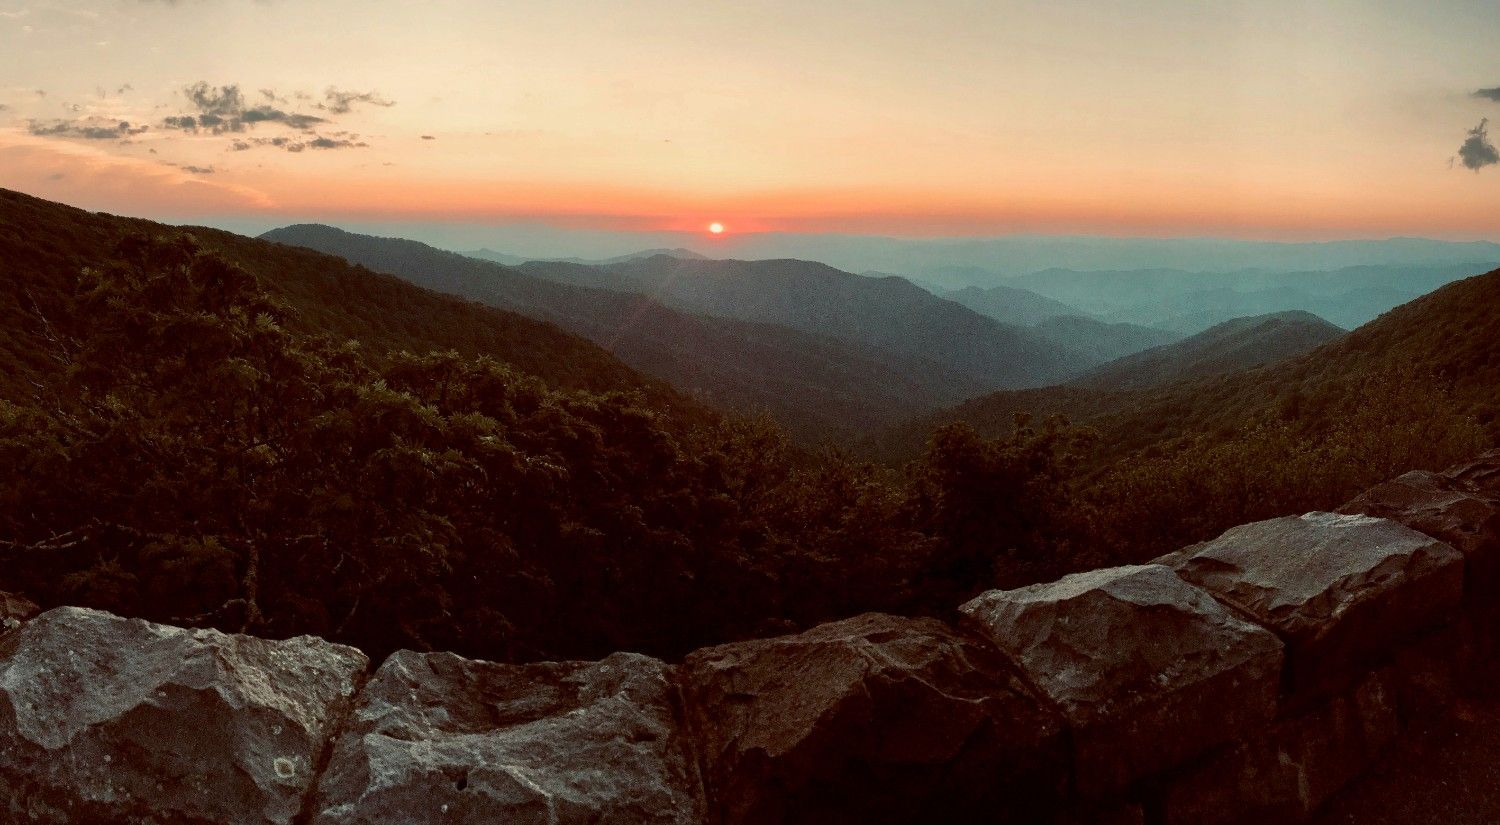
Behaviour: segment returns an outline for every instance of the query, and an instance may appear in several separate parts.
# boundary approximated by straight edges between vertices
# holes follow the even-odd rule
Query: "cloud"
[[[1474,92],[1473,96],[1497,102],[1500,102],[1500,87],[1480,89]]]
[[[181,165],[180,168],[189,173],[203,175],[213,174],[215,170],[211,167],[203,167],[192,165]]]
[[[330,117],[288,110],[293,100],[303,102],[330,116],[348,114],[358,105],[388,107],[396,104],[373,91],[358,92],[327,88],[321,102],[314,103],[311,95],[299,91],[287,96],[270,89],[257,90],[261,102],[251,103],[237,84],[214,86],[201,81],[183,88],[182,93],[194,111],[162,118],[161,125],[165,128],[195,133],[206,132],[216,135],[241,134],[252,130],[260,124],[277,124],[303,133],[308,137],[240,138],[230,145],[231,151],[244,151],[256,147],[269,146],[291,152],[299,152],[308,149],[358,148],[369,145],[346,133],[336,133],[332,136],[315,134],[317,127],[331,123]]]
[[[43,137],[59,137],[89,140],[123,140],[147,131],[149,127],[142,125],[136,126],[126,121],[119,121],[96,117],[91,117],[75,120],[28,120],[28,131],[33,135]]]
[[[324,93],[324,102],[317,104],[317,108],[336,114],[344,114],[350,112],[356,103],[365,104],[380,107],[389,107],[395,105],[394,101],[386,99],[376,92],[362,92],[342,91],[330,86]]]
[[[327,122],[326,118],[306,114],[289,112],[268,104],[249,105],[238,85],[214,86],[202,81],[183,88],[182,93],[197,112],[167,117],[162,120],[162,127],[191,132],[207,131],[215,135],[244,132],[262,123],[277,123],[299,130],[306,130]],[[261,93],[273,101],[277,100],[276,96],[263,89]]]
[[[422,140],[428,140],[426,141],[436,140],[436,137],[433,135],[427,135],[425,134],[420,136]]]
[[[1487,119],[1482,119],[1476,127],[1468,131],[1468,136],[1458,151],[1457,159],[1463,166],[1476,172],[1487,166],[1500,164],[1500,151],[1489,141],[1487,131]]]
[[[307,137],[255,137],[236,140],[229,147],[231,151],[246,151],[260,147],[271,147],[294,153],[299,153],[309,149],[319,150],[353,148],[366,148],[369,144],[359,139],[360,136],[342,132],[327,136],[314,134]]]

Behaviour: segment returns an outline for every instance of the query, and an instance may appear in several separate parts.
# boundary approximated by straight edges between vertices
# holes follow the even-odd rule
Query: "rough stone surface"
[[[1394,694],[1388,673],[1375,673],[1366,678],[1353,692],[1336,698],[1304,714],[1277,723],[1267,735],[1241,743],[1208,760],[1166,788],[1160,821],[1167,825],[1258,825],[1269,822],[1296,822],[1303,821],[1343,786],[1369,768],[1399,731]]]
[[[961,608],[967,619],[1019,665],[1025,676],[1061,708],[1073,730],[1078,788],[1085,793],[1102,794],[1179,763],[1211,747],[1264,727],[1275,713],[1283,646],[1272,633],[1234,615],[1204,592],[1187,584],[1163,565],[1112,568],[1072,575],[1051,583],[983,594]]]
[[[1500,508],[1494,500],[1466,489],[1462,482],[1442,474],[1414,471],[1370,489],[1339,508],[1340,513],[1366,515],[1389,519],[1448,543],[1463,553],[1466,562],[1467,586],[1472,593],[1475,589],[1490,590],[1500,581]]]
[[[1485,453],[1472,461],[1460,464],[1445,470],[1441,475],[1458,483],[1462,488],[1493,498],[1500,498],[1500,448]]]
[[[161,626],[81,608],[59,608],[43,613],[0,641],[0,820],[21,822],[216,823],[289,823],[301,812],[325,743],[347,706],[368,661],[361,652],[309,637],[278,641]]]
[[[1242,525],[1203,545],[1178,564],[1178,574],[1275,632],[1287,643],[1286,688],[1303,699],[1342,689],[1400,646],[1402,641],[1454,617],[1462,597],[1463,556],[1447,544],[1392,521],[1357,515],[1311,513]]]
[[[19,595],[4,592],[0,592],[0,633],[16,629],[24,622],[39,614],[40,609],[35,603]]]
[[[690,655],[684,664],[683,687],[691,722],[698,735],[711,798],[717,800],[709,821],[722,823],[837,823],[987,821],[1039,821],[1054,810],[1066,776],[1060,719],[1041,703],[989,645],[955,632],[939,621],[867,614],[793,635],[706,648]]]
[[[700,822],[702,811],[700,784],[677,723],[670,668],[656,659],[618,652],[601,661],[507,665],[466,659],[452,654],[402,651],[391,656],[377,671],[359,697],[318,790],[315,823],[505,823],[509,825],[606,823],[663,825]]]

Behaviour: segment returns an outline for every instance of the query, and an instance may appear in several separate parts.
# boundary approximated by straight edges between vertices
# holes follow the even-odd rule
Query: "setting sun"
[[[708,231],[713,234],[722,234],[725,230],[723,223],[715,222],[708,225]]]

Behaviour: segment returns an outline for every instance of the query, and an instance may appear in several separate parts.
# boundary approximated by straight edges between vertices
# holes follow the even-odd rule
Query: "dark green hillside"
[[[1016,411],[1063,415],[1090,428],[1096,439],[1076,485],[1079,539],[1122,560],[1139,560],[1212,535],[1233,524],[1289,511],[1335,507],[1358,489],[1410,469],[1435,469],[1500,442],[1500,270],[1453,283],[1305,354],[1262,367],[1141,390],[1102,390],[1071,386],[981,396],[946,412],[911,421],[866,442],[869,452],[896,463],[918,454],[932,428],[958,422],[986,436],[1010,433]]]
[[[1029,290],[1008,286],[1001,285],[989,287],[971,286],[941,294],[946,298],[1002,322],[1023,326],[1034,326],[1050,319],[1074,317],[1088,317],[1086,313],[1073,307]]]
[[[317,249],[427,287],[548,319],[607,348],[635,368],[664,379],[681,390],[721,408],[745,412],[766,410],[805,441],[849,438],[983,391],[991,386],[958,369],[912,355],[780,325],[678,310],[639,294],[620,290],[612,269],[566,262],[533,263],[517,269],[448,252],[409,240],[360,235],[325,226],[299,225],[266,232],[265,239]],[[535,277],[537,267],[558,275],[554,278]]]
[[[1060,413],[1100,430],[1102,457],[1112,458],[1183,437],[1213,437],[1231,433],[1261,417],[1290,422],[1311,438],[1349,411],[1361,385],[1380,376],[1403,376],[1413,392],[1443,393],[1466,415],[1472,415],[1491,437],[1500,437],[1500,270],[1451,283],[1305,354],[1263,367],[1140,391],[1102,390],[1077,386],[1046,388],[1027,392],[1003,392],[975,398],[955,408],[908,422],[871,440],[874,450],[888,460],[915,455],[927,431],[944,423],[965,422],[981,433],[996,434],[1007,431],[1014,411],[1023,410],[1042,415]]]
[[[1174,332],[1128,323],[1111,323],[1085,316],[1065,316],[1045,320],[1033,327],[1035,332],[1058,345],[1083,353],[1092,360],[1104,364],[1119,358],[1176,341],[1180,336]]]
[[[1277,362],[1302,354],[1343,335],[1345,331],[1310,313],[1291,311],[1228,321],[1180,341],[1128,355],[1093,369],[1069,383],[1073,386],[1097,389],[1120,390],[1139,389],[1234,372]]]
[[[656,405],[684,409],[691,406],[660,382],[642,377],[601,348],[542,321],[419,289],[393,277],[375,274],[328,255],[263,242],[216,230],[196,228],[190,230],[206,248],[216,249],[261,278],[267,289],[294,311],[288,322],[302,332],[316,331],[351,338],[375,352],[450,350],[469,356],[486,355],[561,388],[644,391]],[[10,368],[0,372],[0,398],[29,392],[39,376],[58,368],[42,347],[48,333],[44,320],[66,312],[64,298],[83,268],[111,260],[117,241],[130,234],[176,231],[151,222],[89,212],[0,189],[0,357]]]
[[[872,278],[845,272],[817,262],[798,260],[686,260],[660,255],[599,268],[619,279],[612,288],[640,292],[683,311],[778,325],[900,353],[961,373],[989,388],[1041,386],[1071,377],[1094,362],[1025,328],[1001,323],[955,302],[938,297],[898,276]],[[521,269],[538,277],[577,278],[581,275],[564,264],[530,262]]]
[[[1182,432],[1213,433],[1260,416],[1274,416],[1314,435],[1338,417],[1351,414],[1361,385],[1378,378],[1397,375],[1408,381],[1413,392],[1448,393],[1456,407],[1474,418],[1492,438],[1500,435],[1500,270],[1458,281],[1394,309],[1374,321],[1308,353],[1265,368],[1181,385],[1144,395],[1100,419],[1110,433],[1125,434],[1151,420],[1169,420]]]

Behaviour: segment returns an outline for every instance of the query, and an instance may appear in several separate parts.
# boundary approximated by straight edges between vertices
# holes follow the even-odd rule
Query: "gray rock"
[[[390,656],[367,684],[339,740],[317,793],[316,823],[549,823],[608,823],[665,825],[701,821],[701,786],[677,724],[670,667],[650,657],[619,653],[595,663],[574,662],[510,665],[470,660],[451,654],[402,651]]]
[[[0,797],[5,821],[43,822],[196,823],[292,822],[301,810],[332,728],[345,711],[368,661],[361,652],[309,637],[275,641],[157,625],[81,608],[58,608],[43,614],[0,639]]]
[[[1283,647],[1273,634],[1232,614],[1207,594],[1179,579],[1168,567],[1151,565],[1111,568],[1067,576],[1055,582],[984,594],[959,608],[970,621],[1021,667],[1025,676],[1059,706],[1073,729],[1078,788],[1086,794],[1103,795],[1177,764],[1219,744],[1265,727],[1275,712]]]
[[[1443,471],[1442,475],[1470,491],[1493,498],[1500,498],[1500,448],[1486,452],[1475,459],[1455,466]]]
[[[1366,515],[1389,519],[1448,543],[1464,554],[1467,574],[1466,584],[1472,594],[1476,586],[1488,591],[1500,583],[1500,508],[1494,500],[1466,489],[1463,483],[1445,475],[1421,471],[1414,471],[1367,490],[1338,509],[1340,513]]]
[[[1453,618],[1462,598],[1463,556],[1443,542],[1392,521],[1357,515],[1311,513],[1242,525],[1203,545],[1178,564],[1178,574],[1279,635],[1287,645],[1286,686],[1300,698],[1342,689],[1400,646],[1401,641]]]
[[[715,806],[708,821],[719,823],[891,823],[968,821],[1037,821],[1053,812],[1066,777],[1060,722],[987,644],[955,632],[939,621],[868,614],[789,636],[730,644],[696,651],[684,663],[683,688]]]
[[[1298,716],[1280,721],[1264,735],[1250,739],[1208,759],[1164,788],[1161,821],[1166,825],[1260,825],[1267,822],[1303,822],[1336,792],[1370,768],[1400,730],[1388,673],[1378,672],[1367,677],[1356,689]]]

